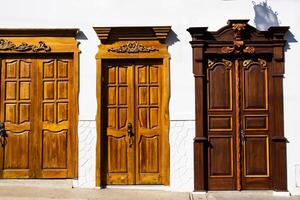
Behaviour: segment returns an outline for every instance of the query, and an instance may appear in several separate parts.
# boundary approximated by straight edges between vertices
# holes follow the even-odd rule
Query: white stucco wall
[[[79,28],[84,33],[77,38],[81,42],[80,69],[80,87],[79,106],[80,110],[79,135],[79,179],[75,184],[80,187],[94,187],[95,171],[95,142],[96,88],[96,64],[94,59],[99,41],[92,27],[97,26],[132,26],[171,25],[176,37],[171,38],[169,50],[171,57],[171,96],[170,107],[171,125],[170,134],[171,156],[171,189],[183,191],[193,191],[193,157],[192,148],[194,129],[194,80],[192,72],[192,52],[189,42],[191,38],[186,30],[190,26],[208,26],[210,30],[216,30],[224,25],[228,19],[250,19],[250,24],[254,25],[254,11],[252,1],[248,0],[159,0],[146,1],[136,0],[125,1],[121,0],[50,0],[46,1],[36,0],[10,0],[1,2],[0,27],[23,28],[33,27],[38,28],[48,27],[53,28]],[[289,141],[288,145],[288,189],[293,194],[300,194],[300,154],[300,128],[297,124],[300,117],[300,94],[299,90],[300,80],[300,68],[297,60],[300,54],[300,46],[298,42],[300,34],[300,0],[268,0],[268,4],[273,10],[278,12],[278,18],[282,25],[289,25],[294,38],[289,35],[289,48],[286,52],[286,73],[284,82],[285,134]]]

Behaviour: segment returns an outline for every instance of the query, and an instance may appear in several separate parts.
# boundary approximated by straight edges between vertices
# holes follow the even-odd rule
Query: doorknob
[[[129,147],[131,147],[133,143],[133,138],[134,134],[133,131],[133,127],[132,123],[129,122],[127,125],[127,129],[129,141]]]
[[[2,147],[4,147],[6,143],[6,139],[7,135],[6,133],[5,126],[4,122],[0,122],[0,142]]]

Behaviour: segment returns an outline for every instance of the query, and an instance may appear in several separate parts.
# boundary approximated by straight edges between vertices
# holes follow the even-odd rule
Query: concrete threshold
[[[0,179],[0,186],[6,186],[25,187],[46,188],[65,188],[65,189],[74,187],[73,186],[73,180],[71,179]]]

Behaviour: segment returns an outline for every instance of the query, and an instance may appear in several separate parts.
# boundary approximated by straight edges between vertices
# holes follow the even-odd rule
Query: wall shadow
[[[84,31],[79,31],[76,36],[76,39],[79,40],[87,40],[88,39],[87,36],[82,32]]]
[[[169,46],[171,46],[175,44],[175,43],[181,41],[178,39],[178,35],[171,29],[169,33],[168,38],[166,40],[166,44]]]
[[[266,1],[258,3],[258,4],[253,1],[252,0],[254,10],[255,12],[255,16],[254,21],[256,28],[263,31],[268,29],[269,27],[274,26],[279,26],[280,22],[278,18],[278,13],[274,11],[273,10],[267,3],[267,0]]]
[[[267,4],[267,0],[264,1],[259,3],[252,1],[255,14],[254,20],[255,26],[258,30],[265,31],[272,26],[279,26],[281,23],[278,17],[278,13],[272,9],[272,7]],[[289,30],[286,34],[285,37],[285,39],[287,42],[284,49],[286,51],[285,52],[290,49],[290,43],[294,43],[298,42],[296,39],[294,34]]]

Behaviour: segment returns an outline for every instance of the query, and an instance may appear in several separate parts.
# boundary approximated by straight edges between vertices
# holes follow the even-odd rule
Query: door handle
[[[240,132],[241,141],[244,146],[245,143],[245,132],[246,131],[242,130]]]
[[[4,147],[5,146],[7,142],[6,138],[7,136],[5,128],[5,126],[4,122],[0,122],[0,142],[2,147]]]
[[[133,127],[132,123],[129,122],[127,125],[127,129],[129,142],[129,146],[130,148],[133,144],[133,138],[134,134],[133,131]]]

